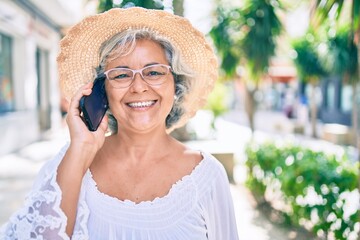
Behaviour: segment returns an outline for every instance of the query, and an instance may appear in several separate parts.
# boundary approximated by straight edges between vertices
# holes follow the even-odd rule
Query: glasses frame
[[[166,67],[168,71],[165,75],[159,77],[161,78],[167,76],[172,70],[171,66],[164,64],[154,64],[141,68],[142,69],[138,69],[122,68],[113,68],[106,71],[104,73],[109,81],[111,86],[118,89],[130,87],[134,81],[137,72],[141,76],[142,80],[148,84],[148,85],[155,86],[163,84],[165,81],[162,82],[158,84],[154,84],[147,82],[147,81],[143,75],[143,70],[149,68],[156,66],[159,66]],[[129,85],[125,87],[114,87],[114,85],[110,83],[117,80],[111,79],[108,77],[108,73],[114,69],[118,69],[130,71],[133,73],[131,80],[129,83]]]

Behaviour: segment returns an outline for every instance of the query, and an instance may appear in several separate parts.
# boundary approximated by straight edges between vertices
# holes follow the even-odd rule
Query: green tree
[[[341,20],[341,15],[350,16],[350,32],[348,35],[348,48],[351,48],[351,45],[354,44],[357,50],[357,64],[356,71],[344,71],[348,75],[348,79],[352,86],[353,91],[352,110],[352,123],[354,130],[354,143],[357,148],[360,144],[359,142],[358,109],[358,86],[360,82],[360,17],[360,0],[350,0],[346,1],[342,0],[315,0],[315,4],[314,13],[312,17],[312,23],[315,27],[322,23],[332,21],[334,18],[337,22]],[[346,4],[350,4],[350,15],[347,11]],[[329,18],[331,12],[335,12],[335,15],[333,19]],[[360,162],[360,155],[359,160]]]
[[[280,2],[277,0],[246,0],[242,8],[225,8],[225,4],[218,2],[218,7],[215,14],[217,18],[217,22],[210,32],[221,61],[221,68],[225,79],[233,79],[240,76],[238,70],[240,65],[244,67],[246,74],[241,76],[242,80],[245,84],[245,109],[247,113],[251,130],[254,131],[254,117],[256,109],[255,94],[257,91],[261,80],[268,71],[271,59],[275,54],[277,39],[282,30],[282,25],[277,14],[278,10],[282,9]]]
[[[316,88],[318,88],[321,77],[325,75],[326,72],[323,66],[317,49],[318,49],[319,42],[316,38],[316,35],[310,30],[306,35],[297,39],[293,40],[292,45],[293,48],[296,52],[296,56],[294,59],[294,63],[297,69],[298,75],[300,80],[311,85],[310,103],[311,129],[312,133],[312,137],[317,138],[317,133],[316,127],[318,108],[317,110],[316,93]]]
[[[162,9],[164,8],[163,3],[161,0],[124,0],[119,3],[120,4],[115,4],[113,0],[99,0],[98,8],[98,12],[100,13],[108,10],[115,7],[123,8],[126,7],[135,7],[133,6],[141,7],[149,9]]]

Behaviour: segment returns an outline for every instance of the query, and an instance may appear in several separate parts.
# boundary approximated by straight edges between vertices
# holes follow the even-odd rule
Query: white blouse
[[[74,232],[70,239],[145,240],[237,240],[238,237],[232,200],[229,188],[229,184],[226,173],[222,165],[211,155],[207,153],[202,153],[203,159],[190,174],[185,176],[173,185],[166,196],[149,201],[141,202],[137,204],[129,200],[123,201],[105,194],[99,191],[90,171],[85,174],[82,183]],[[0,239],[52,239],[69,239],[65,232],[67,218],[60,208],[61,197],[62,193],[56,181],[57,168],[69,145],[66,145],[53,160],[48,162],[41,170],[35,182],[33,189],[27,198],[24,206],[19,211],[12,215],[8,222],[0,228]]]

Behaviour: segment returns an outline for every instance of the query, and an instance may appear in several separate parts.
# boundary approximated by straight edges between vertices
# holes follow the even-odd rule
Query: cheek
[[[111,90],[109,85],[107,84],[105,84],[105,88],[107,96],[107,97],[110,105],[111,103],[111,102],[113,98],[113,91]]]
[[[169,82],[167,87],[167,91],[170,93],[168,94],[175,95],[175,80],[172,78]]]
[[[171,111],[171,110],[173,107],[175,103],[175,90],[174,90],[169,91],[168,89],[168,93],[166,97],[167,101],[167,108],[166,106],[167,110],[166,110],[169,114]]]
[[[174,102],[175,90],[174,84],[168,84],[170,85],[163,88],[164,89],[160,89],[157,91],[162,92],[162,96],[165,100],[165,101],[169,103],[173,103]]]
[[[106,83],[105,87],[109,104],[110,110],[114,110],[110,108],[114,105],[116,105],[117,102],[119,102],[123,95],[122,91],[118,89],[115,89],[110,86],[107,84]]]

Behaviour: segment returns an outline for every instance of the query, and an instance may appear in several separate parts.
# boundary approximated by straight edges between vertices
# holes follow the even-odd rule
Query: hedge
[[[256,197],[265,201],[284,214],[287,224],[304,227],[314,233],[321,239],[358,239],[360,226],[359,219],[359,192],[357,188],[358,182],[358,163],[351,163],[345,154],[337,155],[313,150],[293,144],[259,143],[252,142],[246,148],[247,159],[246,164],[248,171],[247,184]]]

